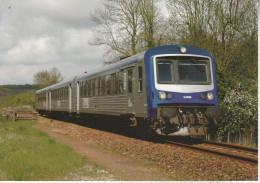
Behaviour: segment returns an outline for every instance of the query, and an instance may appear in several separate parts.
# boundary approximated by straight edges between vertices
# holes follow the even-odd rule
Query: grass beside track
[[[0,121],[0,181],[6,180],[10,181],[14,181],[49,180],[58,180],[65,175],[77,168],[84,166],[86,162],[81,155],[79,155],[72,150],[72,148],[64,144],[59,143],[48,135],[34,128],[36,122],[26,121],[19,121],[15,122],[5,121]]]

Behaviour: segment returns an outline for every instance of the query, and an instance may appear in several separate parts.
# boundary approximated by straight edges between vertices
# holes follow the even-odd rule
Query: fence
[[[21,120],[33,120],[37,121],[38,117],[38,113],[37,112],[27,111],[17,110],[10,108],[6,108],[3,110],[4,114],[0,115],[0,119],[2,115],[2,118],[11,119],[14,121]]]

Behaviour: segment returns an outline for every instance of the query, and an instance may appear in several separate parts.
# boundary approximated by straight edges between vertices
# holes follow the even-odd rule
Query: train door
[[[52,100],[51,94],[52,94],[50,90],[49,92],[49,110],[50,112],[52,108],[51,107],[51,101],[52,103],[51,98]]]
[[[147,112],[147,108],[146,87],[145,81],[144,62],[142,61],[140,62],[138,62],[136,67],[135,68],[135,73],[134,82],[135,90],[133,91],[135,104],[134,107],[135,112],[137,117],[145,117]]]
[[[79,97],[80,93],[80,89],[79,82],[77,82],[76,89],[76,101],[77,107],[76,105],[77,110],[77,114],[81,113],[79,111],[80,107],[79,109],[80,106],[80,102],[79,104],[80,100],[80,97],[79,99],[80,95]]]
[[[127,93],[128,94],[127,99],[128,110],[127,111],[128,113],[135,114],[134,107],[134,96],[133,98],[134,94],[133,95],[135,86],[133,80],[134,82],[134,67],[131,67],[124,70],[124,87],[125,93]]]
[[[49,105],[48,100],[49,102],[49,95],[47,90],[46,92],[46,101],[45,108],[46,106],[46,111],[48,111],[48,107]]]
[[[72,111],[72,88],[71,83],[68,88],[69,92],[68,90],[69,96],[69,113],[73,112]]]

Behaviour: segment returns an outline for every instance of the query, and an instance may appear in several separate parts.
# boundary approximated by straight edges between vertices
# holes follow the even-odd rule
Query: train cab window
[[[98,78],[96,78],[95,81],[95,95],[98,95],[99,92],[98,91],[99,81],[98,83]]]
[[[116,74],[114,73],[115,74],[111,74],[110,83],[110,93],[112,94],[116,93]]]
[[[169,83],[173,83],[174,79],[173,81],[173,63],[170,61],[158,61],[157,64],[158,78],[158,82],[161,83],[167,84]]]
[[[118,80],[117,83],[118,83],[117,87],[119,88],[117,89],[119,94],[122,94],[123,92],[123,76],[124,78],[123,73],[121,70],[118,74],[118,78],[117,76]]]
[[[133,78],[133,74],[132,69],[129,69],[128,72],[128,92],[131,93],[132,91],[132,85],[133,81],[132,83]]]
[[[105,86],[106,84],[105,88],[105,92],[106,94],[110,94],[110,75],[107,75],[105,78]]]
[[[207,84],[209,83],[209,69],[208,62],[204,61],[196,61],[190,60],[192,61],[180,61],[178,62],[178,66],[179,82],[185,84],[194,84],[198,83]]]
[[[138,92],[142,92],[143,88],[143,78],[142,80],[143,76],[143,73],[142,66],[139,66],[138,69]]]

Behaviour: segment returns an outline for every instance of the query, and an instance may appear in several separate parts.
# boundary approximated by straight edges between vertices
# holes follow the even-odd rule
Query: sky
[[[11,84],[33,84],[33,75],[38,72],[44,70],[49,70],[54,67],[58,69],[66,80],[70,79],[87,71],[90,71],[102,66],[104,58],[103,57],[104,51],[102,47],[94,46],[89,45],[89,41],[93,38],[92,29],[93,25],[90,20],[90,13],[100,6],[102,0],[0,0],[0,85]]]

